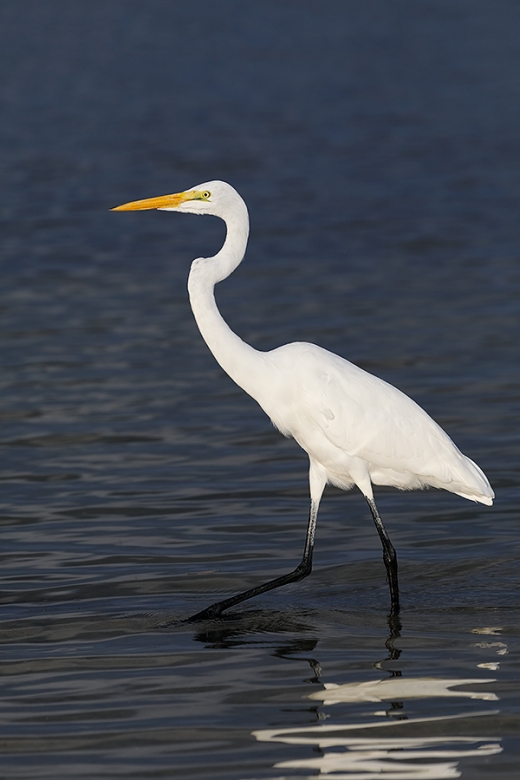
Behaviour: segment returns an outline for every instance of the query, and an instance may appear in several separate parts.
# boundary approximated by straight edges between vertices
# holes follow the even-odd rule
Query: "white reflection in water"
[[[447,778],[459,778],[461,774],[457,767],[459,761],[443,761],[439,760],[476,756],[485,757],[501,752],[501,747],[497,743],[481,744],[477,747],[469,747],[470,743],[474,745],[481,741],[469,738],[418,739],[395,739],[378,741],[367,739],[346,739],[341,743],[348,750],[340,753],[326,753],[321,757],[281,762],[275,765],[276,768],[302,769],[306,771],[319,770],[319,775],[312,775],[313,779],[329,777],[333,780],[380,780],[381,776],[388,780],[443,780]]]
[[[306,780],[379,780],[383,777],[387,780],[441,780],[461,777],[458,766],[461,759],[473,757],[485,758],[501,752],[502,748],[496,738],[454,736],[450,737],[399,737],[383,736],[369,737],[347,736],[345,732],[397,727],[405,729],[413,724],[441,723],[464,718],[497,714],[489,711],[462,714],[453,716],[336,724],[325,724],[308,727],[254,731],[253,735],[258,741],[311,746],[322,755],[279,762],[274,767],[280,769],[302,770],[313,773],[305,776]],[[494,680],[415,678],[397,678],[341,685],[327,684],[326,690],[310,694],[308,698],[323,701],[325,705],[341,702],[353,703],[440,697],[463,697],[496,701],[498,697],[490,692],[464,691],[452,690],[457,685],[481,685]],[[282,776],[275,780],[290,780]]]
[[[320,691],[310,694],[308,698],[323,701],[326,706],[340,702],[376,702],[407,699],[448,697],[464,697],[494,701],[498,698],[495,694],[490,692],[458,691],[451,690],[455,686],[488,683],[496,680],[423,678],[409,678],[395,677],[387,679],[382,679],[359,683],[351,683],[343,685],[339,685],[332,683],[325,683],[325,691]]]
[[[485,642],[480,642],[475,644],[476,647],[482,648],[487,650],[491,650],[495,651],[497,655],[505,655],[509,652],[506,644],[502,642],[491,642],[493,643]]]
[[[476,647],[494,652],[498,655],[502,656],[507,655],[509,651],[507,646],[504,642],[500,642],[479,642],[474,645]],[[472,629],[472,633],[477,634],[494,636],[499,635],[503,630],[503,628],[498,626],[485,626]],[[500,662],[495,661],[493,662],[484,662],[476,665],[480,668],[484,668],[493,671],[497,671],[500,667]]]

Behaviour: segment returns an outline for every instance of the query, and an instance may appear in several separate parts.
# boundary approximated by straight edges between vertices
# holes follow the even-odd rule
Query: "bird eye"
[[[201,197],[203,200],[208,200],[211,196],[211,192],[207,191],[203,191]]]

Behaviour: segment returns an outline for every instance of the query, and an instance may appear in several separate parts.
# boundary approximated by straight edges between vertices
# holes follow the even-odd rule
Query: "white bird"
[[[310,513],[302,562],[292,572],[213,604],[189,619],[198,620],[217,617],[225,610],[247,599],[283,585],[300,580],[310,575],[318,509],[325,486],[329,483],[346,490],[356,485],[365,497],[381,540],[390,591],[392,615],[399,611],[398,571],[396,554],[374,501],[372,484],[393,486],[403,490],[428,487],[441,488],[476,502],[491,505],[494,493],[484,473],[474,462],[461,453],[446,433],[412,400],[396,388],[335,354],[310,343],[291,343],[267,352],[258,351],[244,342],[229,327],[220,314],[214,298],[214,287],[236,269],[244,257],[249,233],[249,219],[246,204],[234,188],[223,181],[210,181],[183,192],[127,203],[112,209],[120,211],[155,209],[220,217],[228,229],[223,246],[214,257],[194,259],[190,269],[188,288],[192,310],[203,339],[224,371],[246,392],[255,399],[281,433],[296,440],[309,456]]]

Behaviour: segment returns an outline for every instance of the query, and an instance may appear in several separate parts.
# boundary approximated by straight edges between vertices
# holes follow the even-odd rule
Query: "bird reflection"
[[[314,688],[302,699],[302,706],[294,710],[301,716],[302,710],[317,721],[310,726],[254,730],[251,735],[259,742],[311,747],[313,752],[274,763],[274,769],[291,772],[287,775],[277,775],[277,780],[288,780],[299,777],[306,780],[378,780],[382,777],[392,780],[445,780],[463,776],[463,760],[477,758],[485,760],[503,751],[499,738],[463,735],[468,720],[498,714],[498,710],[465,710],[454,714],[452,705],[447,715],[415,717],[404,709],[406,701],[413,700],[438,701],[446,698],[495,702],[499,697],[491,690],[486,690],[495,678],[403,676],[399,641],[402,630],[401,618],[392,613],[388,617],[388,633],[384,645],[386,653],[374,666],[379,675],[372,680],[322,683],[322,665],[318,657],[319,643],[317,624],[310,614],[259,612],[241,613],[240,618],[215,621],[202,632],[197,632],[194,638],[212,647],[232,647],[251,643],[253,633],[292,634],[273,651],[276,657],[296,661],[303,661],[309,665],[312,676],[303,680]],[[347,722],[332,718],[328,708],[340,704],[354,707]],[[502,654],[507,651],[505,643],[496,642],[475,642],[475,646]],[[387,702],[387,709],[360,713],[359,704]],[[497,635],[501,629],[476,628],[472,633]],[[480,663],[479,668],[497,668],[494,663]],[[345,707],[333,709],[345,715]],[[285,714],[292,711],[284,706]]]
[[[312,774],[312,780],[378,780],[382,777],[392,780],[443,780],[462,777],[458,767],[460,759],[472,757],[487,758],[501,752],[502,748],[496,739],[481,739],[473,737],[350,737],[341,735],[341,730],[362,729],[363,724],[351,724],[347,726],[320,725],[309,729],[264,730],[253,733],[257,740],[264,742],[279,742],[292,745],[311,745],[320,751],[322,755],[279,762],[274,765],[276,769],[300,769],[308,772],[318,770],[318,775]],[[346,748],[339,753],[338,747]],[[328,747],[336,750],[327,752]]]
[[[377,780],[382,776],[391,780],[440,780],[462,776],[458,766],[461,759],[472,757],[486,758],[501,752],[502,748],[497,738],[454,736],[402,736],[413,727],[428,733],[441,728],[453,730],[452,721],[473,716],[488,716],[495,713],[482,711],[468,714],[396,720],[326,724],[320,723],[310,727],[258,730],[251,733],[259,741],[312,746],[314,755],[280,762],[273,765],[277,769],[302,769],[305,773],[318,770],[318,775],[312,775],[312,779],[345,780],[349,779]],[[452,690],[453,686],[486,683],[492,680],[402,678],[363,684],[328,685],[325,691],[309,694],[308,699],[323,699],[325,705],[340,702],[381,701],[391,695],[403,700],[408,698],[467,697],[474,699],[497,700],[496,694]],[[398,728],[398,734],[387,736],[388,727]],[[364,736],[370,730],[375,730],[374,736]]]
[[[381,702],[391,700],[396,700],[455,697],[464,697],[492,701],[496,701],[498,697],[494,693],[486,692],[465,691],[453,690],[453,686],[479,685],[490,682],[495,682],[495,679],[450,679],[421,677],[411,678],[394,678],[382,679],[338,685],[334,683],[325,683],[325,690],[310,694],[308,698],[323,701],[325,705],[335,704],[341,702]]]
[[[339,780],[378,780],[382,776],[391,780],[438,780],[461,777],[460,761],[470,758],[486,759],[503,751],[497,737],[453,736],[454,721],[475,717],[493,715],[499,711],[478,711],[442,716],[417,718],[403,712],[404,702],[408,700],[432,700],[460,698],[468,700],[498,701],[497,695],[491,691],[481,689],[496,680],[490,679],[431,677],[403,677],[398,662],[401,652],[396,643],[403,628],[398,618],[389,616],[389,636],[384,644],[389,654],[375,665],[378,670],[386,669],[391,676],[362,682],[321,683],[321,665],[316,658],[305,658],[314,672],[313,683],[323,685],[323,689],[310,692],[305,699],[322,703],[322,707],[311,708],[319,722],[309,727],[258,730],[251,733],[260,742],[283,743],[289,745],[313,746],[313,754],[274,763],[274,768],[285,770],[302,770],[306,779]],[[358,712],[349,723],[323,723],[329,717],[321,708],[336,704],[354,704],[390,701],[390,709],[370,714],[384,717],[367,722],[365,714],[360,721]],[[472,686],[470,690],[460,690],[460,686]],[[290,649],[286,647],[283,654],[287,655]]]

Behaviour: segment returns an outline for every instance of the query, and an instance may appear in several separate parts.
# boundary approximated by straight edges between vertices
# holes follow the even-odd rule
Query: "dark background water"
[[[229,778],[376,777],[383,768],[395,777],[517,778],[520,757],[519,582],[520,70],[520,7],[514,2],[421,0],[212,2],[5,0],[0,3],[1,423],[1,624],[0,775],[7,778]],[[291,569],[301,553],[307,510],[306,458],[220,370],[197,333],[184,286],[192,257],[216,252],[224,235],[221,222],[162,213],[112,214],[108,208],[128,200],[177,191],[216,177],[227,180],[242,193],[250,209],[253,229],[246,262],[216,292],[224,316],[243,338],[263,350],[293,340],[310,340],[339,353],[393,383],[415,398],[485,470],[498,495],[493,509],[444,493],[377,492],[379,506],[401,559],[402,625],[387,625],[388,596],[379,543],[362,496],[328,489],[321,507],[313,575],[298,585],[266,595],[208,626],[175,623],[214,600]],[[362,698],[354,684],[392,678],[405,687]],[[335,706],[307,697],[323,692],[323,682],[348,686]],[[479,679],[448,699],[446,686]],[[435,678],[436,694],[420,686],[423,677]]]

